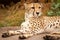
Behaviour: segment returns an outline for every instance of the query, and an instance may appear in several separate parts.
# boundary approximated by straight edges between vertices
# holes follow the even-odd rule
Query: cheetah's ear
[[[43,3],[40,3],[40,4],[43,9]]]
[[[24,3],[25,10],[27,7],[27,3]]]

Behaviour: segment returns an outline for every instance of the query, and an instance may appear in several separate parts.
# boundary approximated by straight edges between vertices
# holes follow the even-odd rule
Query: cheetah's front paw
[[[30,37],[34,35],[32,34],[22,34],[24,35],[20,35],[19,38],[20,39],[25,39]]]
[[[9,33],[3,33],[2,36],[4,38],[9,37]]]

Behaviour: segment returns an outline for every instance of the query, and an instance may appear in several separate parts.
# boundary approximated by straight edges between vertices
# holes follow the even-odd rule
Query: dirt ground
[[[54,36],[55,35],[45,34],[47,33],[43,34],[35,35],[26,39],[19,39],[19,35],[11,36],[6,38],[2,38],[2,33],[4,33],[10,30],[19,30],[21,28],[19,27],[15,26],[17,27],[1,27],[0,30],[0,40],[45,40],[42,38],[46,36],[47,35],[51,35],[48,37],[46,37],[50,40],[60,40],[60,35],[56,35]]]
[[[44,34],[36,35],[26,39],[19,39],[19,35],[11,36],[12,37],[3,38],[1,37],[2,33],[3,33],[9,30],[16,30],[20,28],[18,27],[1,27],[0,30],[0,40],[43,40],[43,38]]]

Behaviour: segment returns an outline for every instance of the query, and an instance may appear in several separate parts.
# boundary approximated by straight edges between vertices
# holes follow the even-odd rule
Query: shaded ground
[[[1,37],[2,33],[6,32],[8,30],[16,30],[20,28],[18,27],[1,27],[0,30],[0,40],[21,40],[23,39],[19,39],[19,35],[12,36],[7,38],[3,38]],[[43,40],[43,38],[44,34],[40,34],[42,35],[36,35],[29,38],[23,40]]]

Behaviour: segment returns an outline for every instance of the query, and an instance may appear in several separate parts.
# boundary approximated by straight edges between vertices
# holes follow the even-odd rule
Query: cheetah
[[[7,37],[13,35],[21,35],[18,37],[23,38],[27,38],[31,36],[43,33],[47,32],[48,33],[59,33],[60,31],[60,16],[51,16],[53,17],[46,16],[42,16],[43,14],[43,10],[42,12],[43,7],[42,3],[26,3],[24,4],[25,6],[25,11],[26,9],[25,16],[25,20],[26,21],[22,22],[20,30],[10,31],[7,32],[2,34],[2,37]]]

